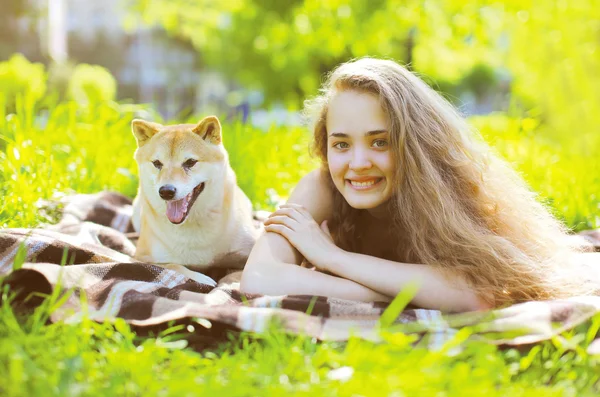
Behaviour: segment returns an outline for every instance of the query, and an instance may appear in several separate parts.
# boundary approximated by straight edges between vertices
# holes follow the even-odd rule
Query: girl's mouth
[[[372,178],[371,179],[361,180],[362,181],[347,179],[346,178],[346,182],[352,189],[361,191],[368,190],[372,189],[380,185],[384,179],[385,178]]]

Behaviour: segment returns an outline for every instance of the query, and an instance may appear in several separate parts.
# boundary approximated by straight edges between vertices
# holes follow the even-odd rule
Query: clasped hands
[[[327,220],[320,225],[315,221],[310,213],[303,206],[296,204],[284,204],[279,209],[272,213],[264,223],[265,231],[277,233],[287,239],[304,257],[308,261],[318,269],[333,272],[330,267],[333,256],[341,250],[334,242],[327,225]]]

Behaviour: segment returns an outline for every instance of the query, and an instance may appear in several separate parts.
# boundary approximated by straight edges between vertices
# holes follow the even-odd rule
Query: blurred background
[[[154,104],[164,117],[171,118],[186,112],[237,111],[248,118],[249,112],[264,108],[294,110],[301,107],[303,99],[315,94],[324,74],[343,61],[367,55],[393,58],[416,71],[470,114],[485,114],[495,110],[507,110],[512,97],[531,106],[533,100],[557,95],[548,91],[547,79],[562,79],[566,89],[575,82],[568,75],[595,72],[598,40],[598,8],[594,1],[521,1],[379,0],[323,1],[231,0],[219,2],[207,0],[3,0],[4,5],[0,23],[0,58],[5,59],[18,52],[31,61],[44,63],[50,73],[50,83],[58,87],[80,63],[100,65],[108,70],[117,81],[116,98]]]
[[[29,196],[46,199],[62,192],[115,189],[134,196],[137,183],[135,165],[130,158],[135,148],[127,126],[135,115],[166,122],[196,120],[205,114],[218,114],[225,123],[225,140],[241,184],[258,208],[269,208],[286,195],[301,175],[315,165],[306,152],[310,133],[301,125],[299,112],[305,99],[316,95],[326,73],[342,62],[365,55],[394,59],[414,71],[459,108],[503,157],[513,163],[555,213],[575,229],[600,227],[600,5],[597,0],[403,0],[194,0],[1,0],[0,27],[0,87],[1,93],[0,141],[5,169],[2,179],[4,192],[20,192],[0,210],[0,224],[33,223],[46,218],[25,215]],[[50,181],[39,182],[29,194],[21,181],[39,170],[40,164],[24,165],[30,150],[33,161],[40,156],[52,163]],[[15,218],[11,205],[23,207],[23,214]],[[97,137],[109,142],[104,153]],[[91,168],[105,171],[90,178]],[[103,157],[114,158],[105,167]],[[41,142],[54,142],[43,149]]]

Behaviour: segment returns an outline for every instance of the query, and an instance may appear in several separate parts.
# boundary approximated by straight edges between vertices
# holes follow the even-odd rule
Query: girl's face
[[[327,138],[327,157],[331,176],[335,185],[352,208],[376,210],[392,196],[393,178],[395,167],[390,145],[389,122],[379,102],[378,97],[372,94],[349,90],[337,92],[331,100],[329,105],[326,122]]]

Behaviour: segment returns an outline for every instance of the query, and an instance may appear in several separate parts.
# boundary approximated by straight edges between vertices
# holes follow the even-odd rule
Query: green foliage
[[[0,191],[3,197],[0,207],[0,225],[7,227],[19,227],[32,226],[42,221],[46,222],[55,220],[43,211],[37,211],[42,200],[57,199],[62,195],[76,192],[83,193],[97,192],[106,189],[115,189],[130,195],[134,195],[137,185],[133,155],[135,145],[128,127],[137,107],[118,106],[110,102],[96,104],[93,109],[83,110],[76,102],[65,102],[50,107],[46,112],[38,113],[35,103],[23,104],[18,113],[0,118],[0,137],[6,146],[0,154],[0,161],[4,165],[0,171]]]
[[[493,69],[489,65],[483,64],[479,64],[474,66],[472,70],[465,75],[460,84],[469,91],[474,93],[474,94],[479,101],[487,94],[493,91],[497,84],[497,78]]]
[[[117,89],[117,84],[115,79],[107,69],[97,65],[79,64],[74,69],[73,74],[70,80],[68,89],[70,98],[80,103],[96,103],[106,101],[111,101],[115,100]]]
[[[48,67],[48,91],[55,95],[59,101],[67,100],[69,96],[69,84],[77,65],[71,61],[66,61],[59,63],[53,62]]]
[[[600,134],[588,134],[555,136],[535,118],[528,117],[520,118],[511,118],[501,114],[474,117],[469,120],[480,131],[484,137],[498,152],[504,158],[517,169],[533,190],[540,194],[539,200],[546,203],[552,212],[574,230],[581,230],[600,227],[600,162],[598,158],[600,151]]]
[[[14,112],[18,98],[34,101],[41,99],[45,93],[47,88],[46,79],[46,73],[43,65],[38,63],[31,63],[22,54],[14,54],[8,61],[0,62],[0,87],[3,95],[4,105],[10,112]]]
[[[317,166],[317,162],[309,157],[309,136],[304,129],[297,127],[271,127],[267,132],[239,123],[232,123],[223,125],[223,136],[224,144],[229,154],[230,164],[236,173],[239,185],[250,198],[256,209],[273,209],[279,202],[289,194],[301,177]]]
[[[600,9],[594,0],[578,0],[566,2],[529,2],[510,6],[512,18],[505,22],[512,38],[504,65],[514,77],[511,88],[514,94],[514,107],[523,107],[528,110],[526,116],[534,119],[540,126],[537,133],[558,143],[567,142],[572,153],[588,159],[587,164],[581,164],[580,173],[587,174],[598,168],[598,136],[600,132],[600,115],[597,110],[600,102],[600,80],[597,75],[600,65],[600,54],[597,37],[600,33]]]
[[[141,14],[147,24],[159,22],[171,33],[189,39],[200,52],[204,62],[248,87],[262,89],[268,101],[282,101],[292,108],[298,108],[306,97],[315,95],[324,74],[341,62],[366,55],[393,58],[413,66],[415,70],[440,80],[456,82],[476,64],[496,62],[498,58],[490,48],[491,42],[500,29],[497,23],[492,26],[486,24],[496,16],[487,14],[475,5],[462,6],[462,2],[429,1],[424,4],[421,0],[402,1],[386,0],[317,1],[313,0],[278,1],[241,0],[221,2],[204,1],[191,3],[184,0],[130,0],[131,8],[136,17]]]

